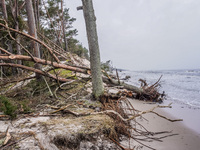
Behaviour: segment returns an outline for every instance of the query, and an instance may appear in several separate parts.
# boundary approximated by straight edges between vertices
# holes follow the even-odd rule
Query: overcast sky
[[[104,61],[111,60],[114,67],[122,68],[132,70],[149,70],[184,69],[200,69],[200,0],[93,0],[93,4],[95,9],[95,14],[97,18],[97,27],[99,42],[101,56],[101,60]],[[65,6],[70,8],[70,15],[77,19],[73,26],[79,31],[77,37],[83,45],[83,46],[88,47],[85,25],[82,11],[77,11],[75,7],[83,5],[82,4],[81,0],[65,0]]]

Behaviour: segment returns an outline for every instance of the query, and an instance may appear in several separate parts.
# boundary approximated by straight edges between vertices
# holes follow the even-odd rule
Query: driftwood
[[[61,111],[72,105],[73,104],[69,104],[69,105],[63,107],[55,111],[51,112],[51,114]]]
[[[143,94],[144,92],[144,90],[135,86],[128,84],[124,82],[122,82],[118,80],[110,79],[112,78],[103,77],[103,81],[106,83],[115,85],[116,86],[121,86],[126,89],[137,93],[139,94]]]
[[[6,135],[3,145],[6,145],[11,138],[11,136],[9,132],[9,125],[6,131]]]
[[[34,132],[33,134],[31,131],[27,133],[29,135],[25,135],[27,136],[21,138],[17,140],[2,146],[1,148],[0,146],[0,150],[5,150],[9,148],[10,146],[14,145],[23,140],[31,136],[34,136]]]
[[[158,89],[157,89],[160,85],[159,83],[162,76],[161,76],[157,82],[150,86],[149,87],[145,80],[140,79],[139,81],[142,82],[141,87],[137,87],[126,83],[119,80],[118,74],[116,70],[117,76],[117,80],[111,78],[105,71],[103,72],[106,77],[103,77],[103,81],[108,84],[111,84],[115,86],[120,86],[120,87],[128,90],[134,92],[131,94],[127,93],[126,96],[133,98],[139,99],[142,100],[146,100],[156,102],[162,102],[165,96],[165,95],[163,92],[162,94],[158,92]],[[135,93],[137,94],[132,94]]]
[[[150,113],[154,113],[160,117],[172,122],[178,121],[182,121],[181,119],[173,120],[163,116],[153,111],[158,108],[171,108],[171,104],[164,106],[158,105],[148,110],[144,111],[139,111],[135,110],[133,106],[126,97],[122,97],[116,100],[109,97],[102,97],[101,102],[103,105],[102,112],[99,113],[104,113],[108,114],[111,118],[113,118],[116,124],[115,128],[117,132],[128,137],[133,140],[138,142],[141,145],[150,149],[156,150],[155,149],[143,143],[142,141],[146,141],[149,142],[154,141],[158,141],[162,142],[162,140],[160,139],[167,137],[176,135],[178,134],[171,134],[171,131],[153,132],[149,132],[144,126],[137,122],[136,117],[141,117],[145,114]],[[130,147],[121,145],[121,143],[116,138],[110,137],[110,139],[123,149],[126,150],[130,149]],[[140,128],[137,128],[133,127],[131,123],[136,124],[140,126]],[[157,137],[157,135],[161,134],[165,134],[164,133],[169,134],[161,137]]]
[[[69,104],[65,106],[60,108],[53,106],[47,105],[47,107],[49,107],[53,109],[58,109],[55,111],[49,113],[51,114],[56,113],[60,111],[63,111],[65,113],[69,113],[77,117],[81,116],[85,116],[101,114],[106,114],[111,113],[117,115],[122,121],[127,122],[143,115],[144,114],[150,113],[154,113],[160,117],[165,119],[171,122],[182,121],[184,120],[180,119],[177,119],[173,120],[163,116],[153,111],[157,108],[171,108],[171,102],[170,104],[166,106],[162,106],[158,105],[154,107],[149,110],[143,111],[128,118],[123,118],[121,114],[114,110],[106,110],[98,112],[94,112],[82,113],[73,112],[73,111],[67,109],[68,107],[72,105],[73,104]]]

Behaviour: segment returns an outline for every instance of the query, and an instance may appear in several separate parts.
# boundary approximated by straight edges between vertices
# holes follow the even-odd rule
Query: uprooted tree
[[[119,133],[136,140],[138,139],[132,136],[130,131],[136,131],[139,136],[145,135],[145,139],[152,139],[149,131],[141,132],[141,130],[133,129],[129,122],[146,113],[155,113],[153,110],[159,106],[147,111],[143,111],[139,112],[135,110],[126,97],[137,98],[137,99],[155,101],[155,102],[162,101],[164,94],[159,93],[158,89],[160,85],[160,79],[152,85],[148,85],[145,80],[140,79],[141,87],[137,87],[120,81],[119,76],[115,77],[110,76],[106,71],[100,69],[100,55],[97,35],[95,18],[92,0],[82,0],[83,6],[77,9],[83,9],[88,39],[90,54],[90,67],[84,64],[78,63],[78,57],[70,52],[78,52],[79,56],[87,52],[77,40],[73,38],[77,31],[75,30],[69,30],[74,19],[69,17],[68,10],[60,10],[57,6],[61,4],[61,9],[63,8],[63,1],[57,1],[47,0],[48,7],[43,4],[47,15],[44,15],[44,10],[40,10],[39,4],[41,4],[41,1],[34,1],[34,11],[30,11],[31,0],[18,1],[20,3],[11,4],[12,1],[3,1],[2,6],[4,14],[4,18],[0,18],[0,33],[1,37],[0,42],[0,61],[1,73],[0,88],[6,85],[10,86],[13,82],[19,83],[37,77],[34,75],[46,76],[51,81],[57,81],[54,93],[52,91],[47,82],[47,87],[56,100],[61,100],[56,96],[56,92],[59,93],[58,89],[65,90],[62,86],[78,81],[82,80],[86,83],[92,79],[93,89],[93,95],[101,101],[103,111],[90,113],[89,111],[86,113],[78,113],[73,110],[67,109],[72,103],[62,107],[59,105],[51,107],[54,109],[58,109],[52,113],[62,112],[63,114],[69,113],[77,117],[90,115],[103,114],[108,114],[115,122],[115,130]],[[79,77],[77,78],[65,78],[54,72],[60,69],[69,70]],[[106,83],[109,86],[114,86],[117,88],[127,89],[125,90],[121,90],[113,95],[105,92],[102,81]],[[14,77],[10,68],[19,68],[24,74]],[[16,16],[10,17],[5,16],[10,15],[14,12],[18,12],[18,29],[16,26]],[[44,19],[49,19],[48,23],[49,29],[42,25],[43,17],[47,17]],[[64,27],[64,19],[68,18],[68,24],[66,28]],[[118,144],[115,140],[118,138],[112,135],[110,138]],[[38,45],[39,43],[42,55],[40,56],[39,55]],[[64,101],[73,96],[73,94],[68,97],[64,97]],[[38,22],[31,24],[30,19]],[[28,28],[34,30],[28,34]],[[9,9],[6,14],[5,4]],[[29,12],[33,14],[26,16],[25,14]],[[32,43],[34,49],[31,48],[29,43]],[[29,25],[25,21],[28,17]],[[34,18],[33,12],[38,16]],[[24,6],[28,8],[25,10]],[[16,92],[13,97],[17,95]],[[37,34],[36,31],[36,26],[37,26]],[[42,18],[39,18],[42,14]],[[82,74],[79,76],[76,74]],[[46,115],[52,115],[51,113]]]
[[[25,33],[8,27],[7,25],[0,23],[0,26],[5,28],[9,33],[11,32],[15,32],[23,36],[41,44],[42,46],[46,48],[47,52],[51,54],[52,58],[54,58],[56,61],[41,59],[33,56],[29,53],[27,53],[31,55],[29,56],[19,55],[13,54],[2,48],[0,48],[0,49],[4,54],[0,55],[0,59],[5,61],[1,63],[0,62],[0,66],[6,66],[19,68],[31,71],[54,79],[63,82],[70,81],[67,79],[61,78],[53,75],[49,73],[46,71],[34,68],[32,67],[34,66],[27,66],[13,63],[5,62],[9,60],[15,61],[13,60],[29,61],[37,64],[41,64],[50,66],[54,68],[61,68],[69,70],[86,74],[90,74],[90,68],[85,67],[81,66],[74,66],[73,63],[65,64],[60,63],[60,61],[57,56],[67,59],[73,59],[73,57],[69,57],[68,53],[65,53],[63,50],[62,52],[55,49],[53,49],[43,42]],[[155,101],[159,101],[162,96],[157,90],[157,88],[159,85],[159,81],[149,87],[147,84],[143,84],[145,85],[141,87],[138,87],[122,82],[118,80],[113,79],[108,75],[105,73],[106,76],[102,76],[102,78],[104,82],[118,86],[122,86],[124,88],[136,93],[136,98]]]
[[[112,79],[105,71],[103,77],[100,68],[100,56],[98,42],[95,19],[94,10],[92,4],[92,0],[83,0],[83,9],[84,15],[86,22],[86,26],[90,51],[91,61],[91,69],[81,66],[74,66],[73,61],[74,59],[72,55],[64,50],[56,44],[49,39],[42,35],[36,39],[36,33],[34,29],[31,35],[25,33],[26,29],[21,27],[19,28],[22,30],[13,29],[15,28],[10,27],[13,20],[9,20],[5,12],[5,3],[2,3],[4,15],[5,20],[3,17],[0,21],[0,27],[2,36],[0,48],[1,54],[0,56],[1,62],[0,64],[1,68],[6,68],[12,67],[30,71],[45,76],[52,78],[61,82],[65,82],[69,80],[52,74],[42,68],[35,67],[35,65],[44,65],[51,66],[53,69],[60,68],[86,74],[92,74],[93,89],[93,93],[96,98],[103,94],[103,89],[102,80],[107,83],[118,86],[120,86],[137,94],[133,94],[136,98],[154,101],[158,101],[162,99],[163,95],[157,91],[157,87],[159,87],[159,81],[153,85],[149,86],[145,83],[140,87],[136,87],[120,81],[119,79]],[[34,45],[40,44],[40,47],[43,53],[43,58],[39,58],[39,51],[33,52],[29,49],[29,43],[31,40]],[[12,45],[16,45],[20,46],[20,52],[22,49],[24,55],[21,55],[22,52],[18,53],[18,48],[14,49],[9,49]],[[1,72],[2,76],[7,74],[8,69],[4,69],[4,73],[2,69]],[[60,63],[60,59],[68,60],[67,64]],[[22,10],[24,3],[20,2],[19,4],[22,12]],[[27,4],[27,12],[29,11],[29,7]],[[24,41],[19,42],[18,37],[22,40]],[[32,20],[34,20],[34,15],[32,15]],[[30,28],[36,28],[29,25]],[[22,64],[15,62],[23,62]],[[29,21],[30,23],[30,17],[28,17]],[[27,0],[26,2],[32,2]],[[12,13],[8,11],[8,14]],[[18,5],[14,8],[19,7]],[[145,82],[141,80],[141,82]]]

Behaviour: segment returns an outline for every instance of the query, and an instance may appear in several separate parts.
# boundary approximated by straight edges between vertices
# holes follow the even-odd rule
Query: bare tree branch
[[[53,79],[58,80],[62,82],[67,82],[71,81],[71,80],[59,77],[57,77],[53,75],[46,72],[42,71],[41,70],[30,67],[29,67],[22,65],[18,64],[6,63],[0,63],[0,66],[7,66],[19,68],[31,71],[45,76],[49,77]]]
[[[8,51],[0,47],[0,50],[9,55],[12,55],[12,53],[8,52]]]
[[[57,62],[61,62],[60,61],[54,53],[52,49],[47,45],[43,42],[37,39],[32,36],[20,31],[16,30],[5,25],[1,23],[0,22],[0,26],[1,26],[9,30],[17,33],[27,37],[30,38],[30,39],[35,41],[47,48],[50,53],[54,58]]]

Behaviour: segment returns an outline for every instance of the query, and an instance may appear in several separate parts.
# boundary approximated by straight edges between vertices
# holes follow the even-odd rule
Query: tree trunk
[[[15,28],[18,32],[19,30],[19,23],[18,19],[19,15],[18,2],[18,0],[15,0],[14,3],[14,7],[12,8],[13,16],[13,17],[15,21]],[[21,49],[19,44],[17,43],[20,43],[21,39],[19,34],[15,33],[16,39],[16,48],[17,54],[21,55]],[[16,62],[21,65],[23,63],[21,62],[23,61],[19,60]],[[20,69],[18,69],[18,73],[21,74],[22,72],[22,70]]]
[[[48,11],[48,9],[45,5],[45,1],[43,0],[43,5],[46,11],[46,13],[50,21],[52,27],[55,32],[55,36],[57,37],[57,43],[58,41],[57,45],[61,45],[59,46],[62,47],[62,44],[60,40],[59,39],[59,34],[54,25],[52,20]]]
[[[26,56],[22,55],[17,55],[9,54],[8,52],[8,56],[1,56],[0,54],[0,60],[18,60],[31,61],[35,61],[33,62],[38,63],[44,65],[49,65],[54,67],[55,68],[60,68],[77,72],[81,73],[88,74],[88,72],[89,68],[85,69],[82,69],[78,67],[68,66],[70,65],[61,64],[54,62],[49,61],[35,57]],[[140,95],[148,94],[141,88],[139,88],[135,86],[122,82],[121,81],[112,79],[113,78],[102,77],[104,82],[108,84],[111,84],[115,86],[121,86],[126,89],[134,92]],[[28,67],[28,69],[27,68],[27,66],[20,65],[14,65],[10,63],[0,63],[0,66],[6,66],[19,67],[25,69],[36,72],[37,73],[41,73],[39,74],[43,75],[45,74],[41,74],[42,71],[39,72],[37,68],[37,72],[34,68],[30,69],[32,67]],[[0,50],[4,52],[7,51],[0,47]],[[66,81],[62,79],[58,79],[62,82],[64,82]],[[151,95],[150,93],[149,95]],[[156,83],[157,85],[157,82]]]
[[[76,67],[68,66],[70,65],[61,64],[54,62],[49,61],[35,57],[33,57],[33,58],[29,56],[19,55],[11,55],[7,56],[0,56],[0,60],[19,60],[30,61],[34,61],[34,62],[39,64],[48,65],[52,66],[56,68],[61,68],[73,71],[82,73],[87,74],[87,69],[83,69]],[[1,47],[0,50],[3,50]]]
[[[135,86],[122,82],[118,80],[116,80],[109,78],[103,77],[103,81],[108,84],[113,84],[115,86],[121,86],[125,89],[132,91],[138,94],[144,94],[144,90],[141,88],[139,88]]]
[[[83,10],[86,26],[88,42],[89,46],[90,56],[90,64],[91,68],[92,80],[93,94],[96,99],[98,99],[102,94],[103,96],[104,91],[102,79],[102,76],[100,62],[100,54],[98,40],[97,32],[96,27],[96,17],[95,17],[93,5],[92,0],[82,0],[83,6]]]
[[[8,21],[7,9],[6,8],[5,0],[2,0],[2,8],[3,16],[6,21]],[[10,41],[8,41],[8,49],[10,53],[13,53],[13,50],[12,45]]]
[[[2,12],[3,12],[3,16],[6,21],[8,21],[7,9],[6,8],[5,0],[2,0],[1,3],[2,4]],[[13,48],[11,43],[10,40],[9,40],[7,45],[8,45],[8,50],[10,53],[13,53]],[[15,74],[16,71],[16,69],[12,68],[12,73]],[[3,68],[0,69],[3,70]],[[1,37],[3,36],[0,35]],[[4,42],[2,41],[2,42]],[[4,44],[4,43],[3,43]],[[2,62],[2,61],[1,62]],[[12,61],[11,61],[12,62]]]
[[[26,0],[26,9],[28,18],[29,34],[35,38],[37,39],[37,36],[36,27],[34,13],[32,4],[32,0]],[[34,41],[32,41],[33,53],[35,57],[40,58],[40,53],[38,43]],[[41,69],[41,65],[40,65],[36,63],[35,68],[37,69]],[[38,76],[39,78],[39,75]]]
[[[40,32],[40,12],[39,8],[40,0],[33,0],[34,6],[35,21],[37,31]],[[41,48],[40,49],[40,45],[38,42],[38,47],[40,52],[40,56],[42,59],[43,55],[43,52]]]
[[[32,1],[33,0],[26,0],[26,9],[28,18],[29,34],[35,38],[37,39],[37,34],[36,29],[35,18],[33,10]],[[32,41],[32,44],[34,52],[34,56],[40,58],[40,52],[38,47],[38,43],[34,41]]]
[[[37,30],[39,27],[39,19],[38,12],[39,10],[37,9],[39,9],[37,5],[38,1],[37,0],[33,0],[34,6],[34,10],[35,22]]]
[[[63,0],[61,0],[61,4],[62,16],[62,27],[63,33],[64,43],[65,45],[64,50],[68,52],[69,51],[68,46],[68,45],[66,37],[65,26],[65,22],[63,8]]]
[[[2,8],[3,15],[5,20],[7,20],[8,16],[7,15],[7,11],[6,7],[5,0],[1,0]]]
[[[21,49],[19,44],[16,44],[16,46],[17,54],[21,55]],[[17,33],[16,36],[16,42],[19,43],[20,43],[21,39],[19,35]],[[19,25],[18,20],[15,25],[15,29],[19,31]],[[19,63],[17,64],[22,64],[22,61],[20,60],[16,61]]]

